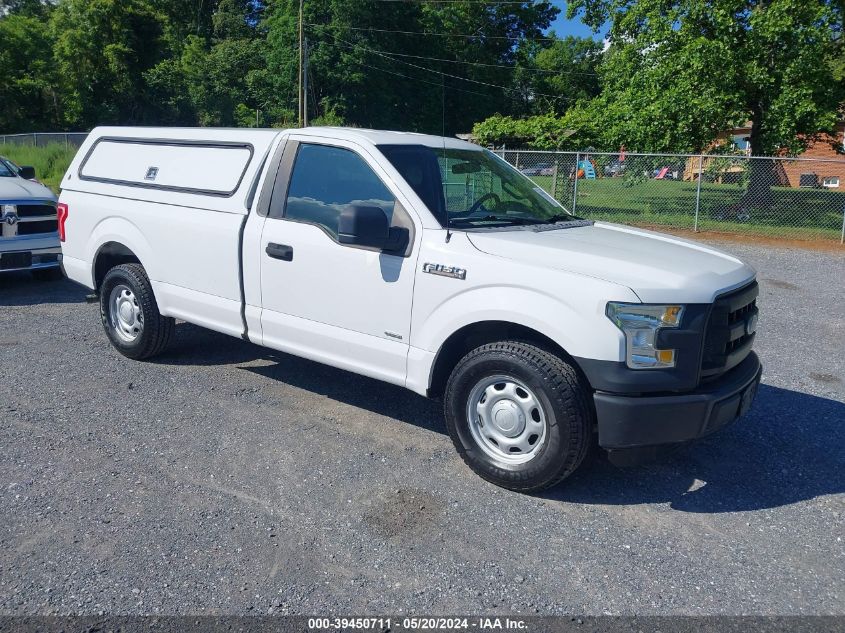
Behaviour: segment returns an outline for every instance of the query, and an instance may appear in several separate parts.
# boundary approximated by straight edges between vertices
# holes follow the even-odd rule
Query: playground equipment
[[[577,178],[596,179],[596,174],[595,167],[594,163],[590,160],[583,160],[578,162]]]

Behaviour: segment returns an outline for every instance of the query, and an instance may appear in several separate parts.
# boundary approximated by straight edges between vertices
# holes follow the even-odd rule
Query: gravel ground
[[[180,323],[172,350],[155,362],[129,362],[110,348],[83,290],[67,282],[37,283],[22,275],[0,277],[0,614],[263,613],[371,615],[381,613],[845,614],[845,255],[726,244],[760,270],[762,315],[757,347],[765,364],[764,382],[753,410],[735,426],[650,465],[621,470],[596,455],[569,481],[540,497],[499,490],[471,473],[456,455],[442,423],[439,406],[404,390]]]

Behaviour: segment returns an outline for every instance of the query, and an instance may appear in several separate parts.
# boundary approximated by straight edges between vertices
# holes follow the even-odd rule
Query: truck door
[[[292,136],[286,143],[260,242],[262,311],[261,316],[264,345],[401,385],[405,382],[415,262],[418,251],[411,218],[399,200],[377,160],[367,150],[352,143]],[[339,214],[345,205],[360,204],[382,208],[394,226],[411,227],[411,246],[403,254],[389,254],[341,244],[337,238]]]

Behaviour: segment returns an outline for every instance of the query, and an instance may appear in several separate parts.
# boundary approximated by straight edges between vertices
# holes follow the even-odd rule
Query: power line
[[[409,54],[384,51],[388,55],[399,57],[404,57],[424,60],[467,65],[481,67],[497,68],[513,70],[519,70],[557,75],[564,74],[574,74],[590,76],[599,76],[595,73],[577,71],[551,70],[532,67],[501,64],[496,64],[458,60]]]
[[[506,5],[513,5],[532,4],[536,3],[532,0],[374,0],[378,2],[386,2],[412,4],[454,4],[458,3],[465,4]],[[546,0],[538,0],[538,4]],[[553,6],[551,2],[545,2]]]
[[[439,87],[445,87],[445,89],[489,98],[491,94],[450,86],[446,86],[440,82],[429,81],[397,72],[382,68],[369,65],[362,62],[356,62],[359,66],[373,70],[379,71],[388,74],[421,83],[432,85]]]
[[[417,82],[435,86],[445,89],[489,98],[491,94],[452,86],[446,86],[442,81],[443,77],[442,73],[437,73],[441,75],[441,82],[437,82],[414,77],[394,71],[374,66],[355,60],[355,63],[359,66]],[[506,91],[511,90],[505,87],[497,86]],[[494,86],[492,83],[486,85]],[[399,60],[391,60],[394,61],[401,61]]]
[[[474,39],[487,39],[534,42],[552,42],[561,41],[557,38],[526,38],[515,36],[496,36],[486,35],[482,33],[470,34],[461,34],[396,30],[382,29],[367,27],[359,27],[319,24],[313,23],[307,23],[307,26],[322,28],[341,28],[358,31],[413,35],[448,37],[456,37]]]
[[[410,58],[424,60],[467,65],[480,67],[499,68],[513,70],[518,70],[557,75],[571,75],[598,76],[598,73],[581,71],[565,70],[550,70],[533,67],[477,62],[416,55],[404,53],[398,53],[390,51],[380,51],[391,56]],[[331,37],[337,38],[337,36],[330,33]],[[326,27],[329,25],[318,25]]]
[[[361,49],[386,59],[428,72],[440,75],[446,77],[480,85],[497,88],[506,91],[515,92],[519,92],[519,90],[498,84],[472,79],[439,71],[423,66],[402,60],[393,58],[389,53],[366,47],[359,47],[336,36],[332,36],[337,40],[344,44],[350,49]],[[557,95],[535,92],[531,92],[535,96],[540,96],[558,100],[570,101],[573,99]]]
[[[403,57],[429,61],[441,62],[467,65],[479,67],[498,68],[512,70],[519,70],[557,75],[572,75],[599,76],[598,73],[581,71],[559,70],[550,70],[533,67],[475,62],[417,55],[387,51],[381,51],[382,53],[395,57]]]

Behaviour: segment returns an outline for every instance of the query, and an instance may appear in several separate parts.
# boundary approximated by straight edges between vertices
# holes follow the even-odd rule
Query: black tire
[[[449,379],[444,399],[445,415],[448,431],[460,455],[469,467],[484,479],[505,488],[522,492],[538,491],[555,485],[574,472],[584,459],[591,444],[595,415],[588,388],[574,367],[562,359],[534,345],[518,341],[502,341],[481,346],[468,353],[455,367]],[[538,447],[529,449],[529,460],[523,463],[511,463],[490,455],[491,449],[482,445],[483,441],[474,437],[469,418],[469,400],[477,386],[502,374],[511,377],[529,389],[531,397],[542,406],[542,413],[531,413],[538,416],[543,414],[544,433]]]
[[[129,358],[137,360],[150,358],[159,354],[166,348],[172,336],[174,325],[174,319],[160,314],[150,282],[142,266],[136,262],[117,266],[109,270],[106,274],[100,288],[100,312],[102,324],[111,343],[120,353]],[[139,309],[142,325],[132,341],[120,335],[118,327],[112,322],[109,306],[113,291],[120,286],[128,288],[132,295],[132,304]]]
[[[53,267],[49,268],[37,269],[32,270],[32,274],[35,279],[39,281],[54,281],[62,279],[64,275],[60,267]]]

